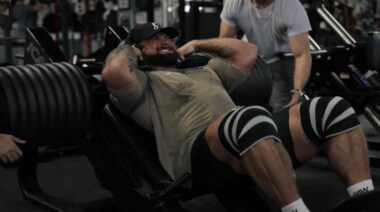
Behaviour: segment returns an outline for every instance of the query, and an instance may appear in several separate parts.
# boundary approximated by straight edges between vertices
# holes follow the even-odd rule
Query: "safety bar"
[[[318,14],[322,17],[323,20],[327,22],[327,23],[340,37],[347,45],[355,46],[357,42],[344,28],[335,18],[326,8],[325,5],[322,4],[320,8],[319,6],[317,9]]]

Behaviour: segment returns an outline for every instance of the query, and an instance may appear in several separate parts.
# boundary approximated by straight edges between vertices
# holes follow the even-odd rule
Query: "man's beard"
[[[159,66],[175,66],[177,65],[177,61],[179,58],[178,54],[175,50],[172,54],[162,55],[164,54],[147,55],[143,55],[143,57],[146,63],[150,64],[148,65]]]

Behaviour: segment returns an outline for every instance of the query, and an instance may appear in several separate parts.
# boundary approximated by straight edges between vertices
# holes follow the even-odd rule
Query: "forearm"
[[[306,84],[308,80],[310,75],[311,65],[312,61],[310,53],[310,43],[309,39],[308,34],[307,32],[292,36],[289,37],[289,43],[293,54],[295,59],[294,81],[292,82],[294,83],[293,88],[299,90],[303,89]]]
[[[214,39],[196,40],[193,41],[194,51],[209,51],[213,52],[217,54],[221,57],[229,59],[235,67],[244,70],[250,70],[257,56],[257,47],[253,44],[248,43],[237,39],[231,38],[212,38]]]
[[[295,66],[293,86],[294,89],[302,90],[305,86],[308,81],[310,76],[311,66],[312,60],[310,54],[306,53],[294,58],[295,59]]]
[[[233,55],[238,53],[239,49],[237,46],[243,46],[244,44],[240,41],[235,39],[227,38],[220,38],[218,39],[217,38],[213,39],[195,40],[194,41],[194,50],[197,51],[210,51],[215,53],[222,57],[227,58],[233,56]]]

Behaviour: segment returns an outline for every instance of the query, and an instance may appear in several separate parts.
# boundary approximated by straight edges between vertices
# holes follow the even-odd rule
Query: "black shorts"
[[[209,147],[205,138],[205,130],[199,134],[199,135],[196,141],[194,142],[191,153],[192,184],[193,189],[198,193],[208,193],[247,187],[247,185],[254,185],[254,182],[247,176],[241,175],[235,172],[234,170],[224,163],[216,158],[212,153]]]
[[[293,166],[294,170],[295,169],[299,168],[302,164],[296,157],[295,153],[294,146],[289,126],[289,108],[287,108],[274,113],[273,114],[273,121],[276,123],[278,131],[279,136],[283,144],[291,159]]]

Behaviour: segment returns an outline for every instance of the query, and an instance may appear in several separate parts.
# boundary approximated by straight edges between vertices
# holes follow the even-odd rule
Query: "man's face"
[[[143,57],[145,61],[152,65],[159,66],[175,66],[177,63],[178,58],[179,60],[179,55],[173,42],[169,36],[161,32],[148,39],[140,42],[138,46],[142,53]]]

